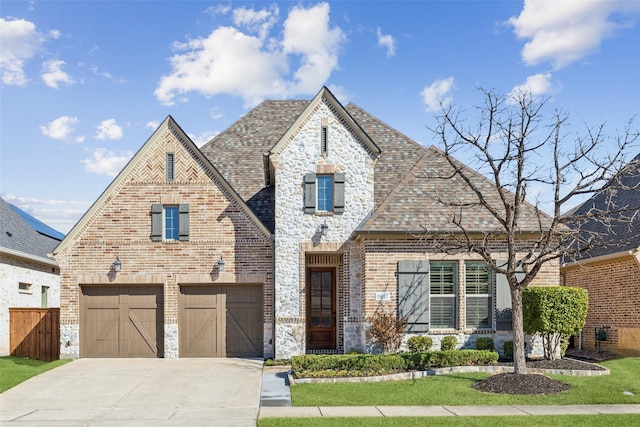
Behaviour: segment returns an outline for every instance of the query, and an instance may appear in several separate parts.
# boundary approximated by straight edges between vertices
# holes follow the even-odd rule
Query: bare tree
[[[593,195],[607,192],[607,183],[615,182],[626,162],[629,152],[640,139],[638,129],[632,130],[633,120],[628,122],[624,133],[611,138],[604,134],[604,125],[586,129],[584,136],[568,132],[569,116],[561,111],[545,116],[548,99],[537,99],[529,93],[505,96],[481,89],[485,104],[479,108],[480,117],[471,127],[463,118],[463,112],[458,108],[443,107],[437,127],[430,129],[438,138],[448,165],[446,176],[428,177],[448,181],[447,192],[438,192],[438,201],[450,208],[452,228],[438,246],[444,252],[468,251],[479,255],[496,274],[504,274],[509,284],[511,296],[515,373],[526,374],[522,303],[522,294],[547,263],[575,257],[603,243],[602,237],[610,227],[612,216],[617,221],[630,221],[640,207],[609,203],[606,209],[581,209],[579,215],[564,215],[569,208]],[[583,224],[595,221],[603,225],[598,232],[585,233]],[[456,154],[470,159],[468,168],[455,159]],[[497,252],[507,260],[506,264],[497,262]],[[459,192],[451,192],[451,181],[455,182],[454,188],[461,188]],[[478,216],[490,219],[479,226]],[[425,234],[433,240],[437,235],[426,230]]]

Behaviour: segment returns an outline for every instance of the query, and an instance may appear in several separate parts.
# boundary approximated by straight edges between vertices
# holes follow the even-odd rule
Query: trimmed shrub
[[[588,309],[588,296],[587,289],[566,287],[529,287],[522,294],[524,332],[530,334],[538,334],[542,337],[545,359],[556,359],[561,352],[560,346],[562,337],[577,334],[584,326]]]
[[[409,351],[414,352],[425,352],[430,350],[432,346],[433,342],[432,338],[425,336],[413,336],[409,338],[407,343]]]
[[[441,343],[441,351],[447,351],[454,350],[457,344],[457,338],[454,336],[446,336],[442,338]]]
[[[480,337],[478,338],[477,338],[475,346],[476,350],[487,350],[494,351],[495,349],[493,338],[489,337]]]
[[[503,345],[503,350],[504,354],[507,359],[513,359],[513,341],[505,341]]]
[[[353,355],[310,355],[296,356],[292,358],[292,371],[297,378],[334,377],[369,376],[382,375],[399,371],[404,371],[406,367],[406,363],[404,359],[396,354],[379,355],[365,354],[355,354]]]
[[[408,370],[426,370],[432,368],[439,368],[457,366],[492,365],[496,363],[499,356],[495,351],[481,350],[451,350],[447,351],[437,351],[422,353],[404,353],[400,355],[405,359]]]
[[[385,375],[401,371],[412,370],[424,370],[435,368],[458,366],[491,365],[496,363],[498,359],[498,353],[486,350],[454,350],[450,351],[438,351],[418,353],[407,353],[376,355],[369,354],[351,355],[310,355],[296,356],[291,359],[292,372],[296,378],[320,378]]]

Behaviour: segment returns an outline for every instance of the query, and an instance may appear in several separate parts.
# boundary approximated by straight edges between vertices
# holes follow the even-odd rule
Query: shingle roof
[[[275,226],[274,221],[274,199],[275,195],[273,187],[265,187],[264,174],[263,154],[273,147],[307,106],[310,101],[292,100],[285,101],[265,101],[250,111],[224,131],[203,146],[201,150],[216,168],[232,186],[249,207],[268,229],[273,232]]]
[[[597,247],[583,254],[580,259],[588,258],[621,252],[634,250],[640,247],[640,153],[623,169],[619,179],[608,182],[606,189],[593,197],[574,210],[573,215],[577,216],[585,214],[591,209],[610,211],[610,205],[623,210],[623,212],[610,215],[610,231],[602,221],[592,220],[583,225],[580,230],[584,233],[598,233],[604,235],[605,246]],[[631,222],[624,219],[633,216]]]
[[[63,237],[62,233],[60,233],[52,229],[22,210],[0,198],[0,216],[1,220],[0,241],[0,247],[24,253],[51,261],[47,254],[52,253],[53,249],[59,244],[61,239],[55,237]]]
[[[421,230],[421,226],[428,225],[433,230],[451,230],[451,212],[433,196],[436,190],[443,194],[469,194],[469,189],[454,180],[428,180],[427,176],[443,176],[449,167],[442,152],[433,147],[427,149],[351,102],[345,109],[382,152],[375,165],[374,176],[374,211],[368,220],[361,224],[360,231],[416,232]],[[308,105],[310,101],[266,101],[256,107],[220,134],[203,146],[201,150],[247,203],[257,216],[269,230],[274,231],[274,201],[275,193],[273,187],[265,188],[263,154],[271,149],[287,131]],[[476,210],[468,217],[473,219],[468,226],[474,231],[494,230],[497,225],[494,219]],[[531,230],[537,229],[534,207],[528,206],[521,227]],[[496,190],[491,182],[478,174],[471,173],[482,187],[489,192]]]

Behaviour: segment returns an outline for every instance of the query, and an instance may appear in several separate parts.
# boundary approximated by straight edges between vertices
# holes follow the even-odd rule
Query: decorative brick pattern
[[[272,242],[247,215],[198,157],[191,144],[181,141],[172,129],[166,129],[141,150],[142,155],[128,175],[117,179],[108,190],[109,196],[79,232],[74,234],[74,241],[55,257],[61,267],[61,325],[69,325],[70,334],[79,322],[80,286],[88,283],[108,285],[117,283],[130,284],[145,284],[150,282],[164,285],[165,357],[177,357],[179,280],[197,277],[209,285],[238,283],[247,277],[263,279],[264,323],[270,325],[273,321],[273,305]],[[188,203],[190,226],[189,241],[151,242],[151,206],[155,203]],[[166,151],[175,152],[175,181],[165,183],[164,160]],[[117,255],[122,261],[122,270],[118,273],[111,271],[111,266]],[[225,262],[225,272],[221,275],[216,264],[221,255]],[[78,348],[78,343],[68,346],[63,342],[63,355]],[[271,328],[265,328],[265,334],[271,333]],[[272,336],[265,337],[265,342],[272,340]]]

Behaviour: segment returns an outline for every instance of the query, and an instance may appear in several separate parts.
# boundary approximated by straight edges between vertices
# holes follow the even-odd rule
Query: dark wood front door
[[[336,349],[336,293],[335,272],[335,268],[309,268],[307,277],[307,349]]]

